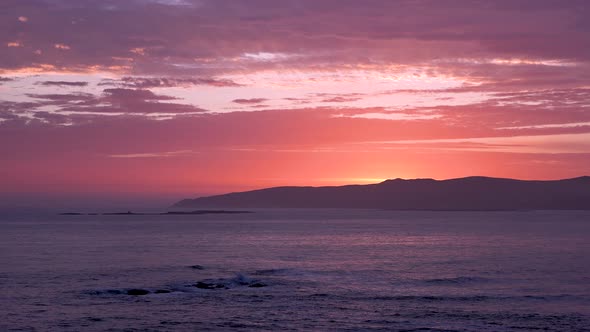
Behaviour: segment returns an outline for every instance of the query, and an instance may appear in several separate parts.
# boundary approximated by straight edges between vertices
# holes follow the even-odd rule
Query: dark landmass
[[[160,213],[137,213],[129,211],[127,212],[102,213],[101,215],[192,215],[215,214],[233,214],[254,213],[251,211],[247,211],[225,210],[196,210],[194,211],[171,211]],[[98,215],[98,213],[85,213],[69,212],[64,213],[60,213],[59,215],[70,215],[74,216],[85,215]]]
[[[146,213],[136,213],[129,211],[127,212],[122,212],[106,213],[102,213],[102,215],[149,215]]]
[[[406,180],[402,179],[388,180],[377,184],[324,187],[279,187],[183,200],[175,204],[172,208],[348,208],[358,208],[404,210],[471,211],[524,210],[590,210],[590,176],[569,179],[546,181],[530,181],[500,178],[472,177],[445,180],[421,179]]]
[[[187,211],[189,212],[181,211],[170,211],[165,213],[161,213],[161,215],[189,215],[210,214],[237,214],[250,213],[254,213],[251,211],[247,211],[227,210],[199,210],[195,211]]]

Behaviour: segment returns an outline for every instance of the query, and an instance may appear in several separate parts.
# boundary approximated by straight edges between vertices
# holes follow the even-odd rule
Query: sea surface
[[[590,331],[590,212],[572,211],[476,212],[407,212],[360,210],[256,210],[251,214],[154,216],[60,216],[53,214],[0,216],[0,331],[427,331]]]

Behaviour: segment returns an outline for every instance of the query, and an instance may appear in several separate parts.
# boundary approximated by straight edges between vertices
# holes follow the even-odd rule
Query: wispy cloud
[[[36,84],[46,86],[71,87],[84,87],[88,86],[88,82],[84,82],[62,81],[43,81]]]
[[[221,181],[230,189],[237,183],[252,187],[267,184],[254,180],[275,178],[319,182],[323,179],[387,178],[393,176],[460,176],[469,173],[520,177],[562,177],[590,172],[590,30],[588,1],[531,0],[482,2],[465,0],[372,1],[310,0],[287,1],[253,0],[247,4],[232,0],[66,1],[14,1],[3,2],[0,14],[0,152],[2,156],[1,191],[36,190],[57,187],[64,190],[104,188],[118,190],[123,184],[153,191],[169,183],[181,188],[214,187]]]
[[[180,157],[193,155],[199,153],[189,150],[182,150],[178,151],[157,152],[137,153],[115,154],[108,155],[108,157],[113,158],[161,158]]]
[[[248,105],[253,104],[259,104],[264,102],[268,100],[265,98],[252,98],[250,99],[236,99],[232,100],[233,103],[240,104]]]
[[[98,85],[103,86],[118,86],[122,87],[144,89],[159,88],[182,87],[188,87],[202,85],[218,87],[238,87],[242,85],[228,79],[206,78],[194,78],[172,77],[123,77],[119,79],[112,79],[104,80]]]
[[[72,48],[68,45],[60,43],[56,43],[55,45],[54,43],[54,48],[60,50],[69,50]]]
[[[386,149],[394,149],[398,148],[407,149],[423,149],[446,150],[474,151],[491,152],[523,153],[538,154],[568,154],[577,153],[586,154],[590,153],[590,133],[581,133],[577,134],[534,135],[509,136],[505,137],[485,137],[445,139],[405,140],[364,142],[358,144],[370,144],[380,146]]]
[[[569,128],[586,127],[590,127],[590,122],[578,122],[574,123],[550,124],[528,125],[508,127],[502,127],[496,129],[503,130],[508,130],[531,129],[536,129],[559,128]]]

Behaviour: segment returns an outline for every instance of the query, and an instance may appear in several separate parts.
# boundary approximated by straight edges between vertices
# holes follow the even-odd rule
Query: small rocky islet
[[[191,287],[208,290],[224,290],[241,287],[258,288],[267,287],[267,284],[259,280],[250,278],[241,274],[237,274],[235,277],[226,279],[222,278],[218,279],[204,279],[191,284],[185,285],[185,287]],[[119,295],[142,296],[152,294],[166,294],[182,290],[164,288],[153,290],[142,288],[131,288],[129,289],[111,289],[103,291],[91,291],[90,295]],[[198,269],[204,269],[204,267],[200,265],[193,265],[189,268]]]
[[[59,215],[66,216],[78,216],[93,215],[116,216],[128,216],[141,215],[139,216],[148,215],[194,215],[217,214],[240,214],[253,213],[252,211],[234,210],[195,210],[193,211],[170,211],[159,213],[145,213],[128,211],[126,212],[118,212],[96,213],[89,213],[71,212],[67,212],[59,213]]]

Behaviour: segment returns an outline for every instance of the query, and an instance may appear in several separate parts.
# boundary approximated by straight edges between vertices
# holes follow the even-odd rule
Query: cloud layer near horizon
[[[8,159],[0,165],[0,182],[4,191],[115,191],[134,187],[141,191],[214,192],[283,184],[330,184],[373,181],[394,177],[450,177],[476,174],[528,178],[558,178],[590,173],[590,26],[588,1],[337,1],[238,1],[214,0],[186,1],[107,1],[9,0],[0,4],[0,153]]]

